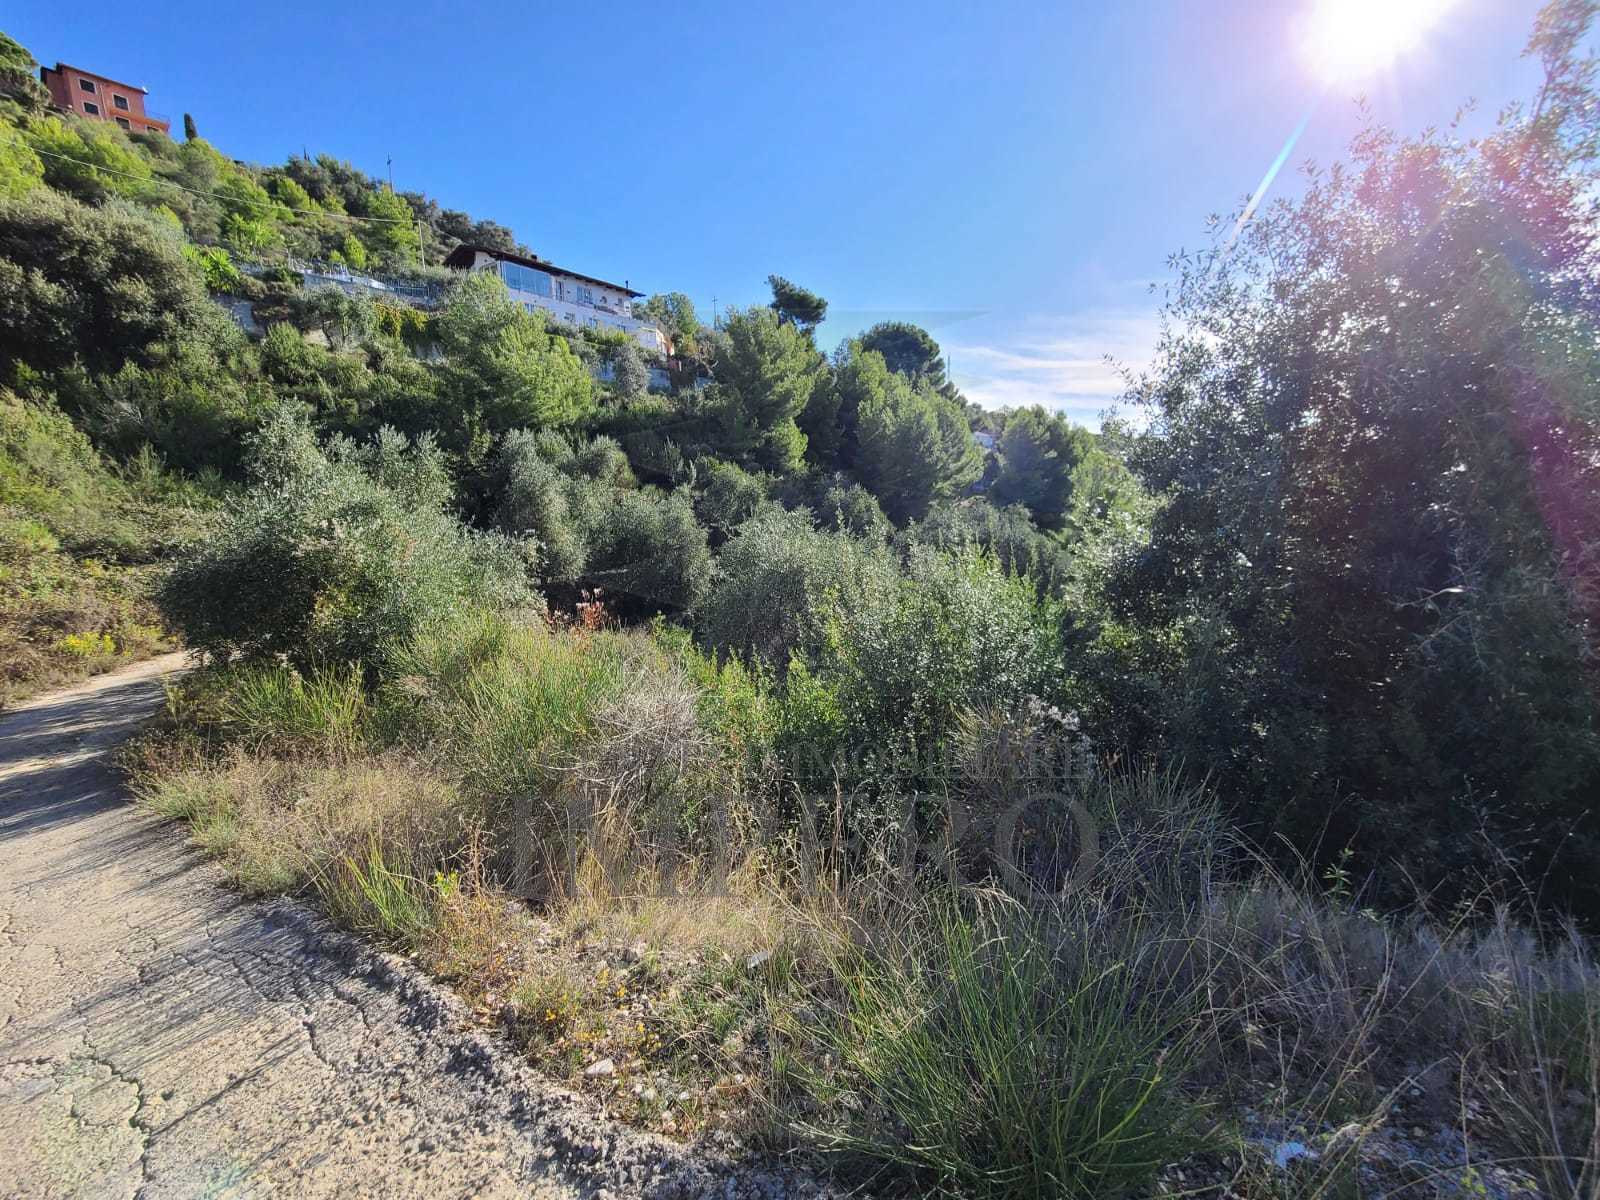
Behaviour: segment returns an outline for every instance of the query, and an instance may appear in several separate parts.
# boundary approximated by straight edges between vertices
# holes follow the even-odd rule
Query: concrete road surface
[[[0,717],[0,1197],[471,1196],[794,1196],[815,1194],[814,1185],[616,1128],[579,1100],[543,1083],[499,1040],[470,1028],[460,1004],[405,963],[337,932],[299,903],[247,903],[220,885],[218,872],[183,845],[183,832],[132,807],[104,755],[162,705],[162,679],[182,665],[175,654],[28,703]]]

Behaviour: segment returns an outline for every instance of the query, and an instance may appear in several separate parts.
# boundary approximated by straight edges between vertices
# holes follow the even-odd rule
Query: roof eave
[[[452,251],[445,261],[449,266],[449,259],[461,255],[482,253],[498,261],[508,261],[535,269],[566,276],[622,293],[633,298],[640,298],[647,294],[616,283],[558,266],[545,260],[471,244],[463,243]]]

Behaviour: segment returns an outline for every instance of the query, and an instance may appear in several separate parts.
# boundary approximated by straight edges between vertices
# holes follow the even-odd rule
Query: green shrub
[[[144,156],[133,151],[126,137],[107,122],[49,116],[30,123],[25,134],[27,142],[43,158],[45,179],[50,186],[89,201],[101,201],[114,194],[140,200],[151,195],[152,169]]]
[[[541,579],[547,583],[598,589],[618,595],[634,612],[692,608],[704,591],[712,568],[705,532],[697,523],[687,494],[638,488],[621,448],[608,436],[577,442],[554,432],[512,431],[498,455],[496,524],[506,533],[535,539],[539,547]]]
[[[816,676],[833,698],[846,745],[840,746],[860,774],[846,782],[872,784],[874,788],[896,790],[938,786],[962,714],[981,706],[1016,713],[1031,705],[1051,705],[1062,697],[1061,648],[1054,607],[1040,603],[1025,580],[1007,576],[992,559],[972,552],[952,555],[914,546],[905,576],[890,593],[863,604],[832,598],[827,609],[827,638],[815,661]]]
[[[27,511],[47,521],[57,535],[82,550],[133,552],[141,540],[138,532],[121,519],[130,499],[121,480],[109,470],[89,442],[53,404],[26,402],[0,389],[0,505]]]
[[[892,590],[897,573],[892,558],[882,546],[815,529],[807,512],[765,511],[741,525],[719,555],[716,578],[699,612],[699,627],[706,642],[717,650],[757,656],[781,670],[792,657],[814,655],[823,643],[830,606],[852,608],[873,603]]]
[[[737,465],[719,460],[698,463],[701,489],[695,501],[696,513],[702,523],[719,535],[726,536],[735,527],[753,516],[767,496],[767,479],[762,475],[746,471]]]
[[[711,575],[711,562],[704,529],[696,522],[690,498],[683,492],[663,494],[649,490],[615,492],[602,498],[601,509],[588,523],[589,553],[583,579],[597,588],[622,595],[632,611],[692,610],[703,594]]]
[[[0,199],[18,199],[41,185],[45,173],[42,160],[25,141],[7,136],[0,143]],[[12,128],[9,124],[2,124],[0,128],[9,136]]]
[[[289,299],[289,310],[294,324],[303,331],[318,330],[336,347],[342,348],[357,344],[371,336],[378,326],[378,315],[375,303],[365,297],[351,296],[335,286],[321,286],[293,294]]]
[[[164,612],[193,648],[218,656],[272,657],[280,654],[302,669],[352,662],[375,668],[381,647],[402,641],[462,604],[519,604],[529,600],[520,550],[505,538],[471,533],[439,505],[444,469],[437,451],[426,441],[407,451],[397,435],[388,435],[363,454],[347,443],[321,450],[305,420],[281,409],[251,442],[254,486],[229,509],[214,535],[189,548],[164,579],[158,598]]]
[[[214,293],[236,293],[242,285],[242,276],[233,263],[226,249],[219,246],[205,248],[188,245],[185,249],[186,256],[200,267],[208,291]]]
[[[990,553],[1008,573],[1027,576],[1042,594],[1060,595],[1068,583],[1072,558],[1060,542],[1035,527],[1026,508],[1019,505],[1001,508],[980,497],[956,502],[943,502],[933,505],[924,519],[910,526],[901,539],[906,545],[915,542],[950,550],[974,548]]]
[[[86,374],[74,370],[55,376],[61,406],[101,449],[113,457],[130,458],[150,447],[170,466],[198,475],[210,472],[238,478],[244,441],[270,408],[272,397],[235,363],[217,357],[211,346],[183,341],[169,346],[150,367],[128,362],[114,372]]]
[[[150,366],[162,356],[162,349],[189,343],[222,350],[238,344],[242,336],[207,294],[200,271],[186,259],[181,244],[148,218],[120,208],[93,208],[45,190],[19,201],[0,200],[0,362],[57,370],[78,362],[93,370],[115,370],[128,361]]]
[[[1056,1198],[1117,1196],[1147,1184],[1194,1144],[1190,1115],[1180,1091],[1188,1052],[1184,1021],[1195,1009],[1193,997],[1151,987],[1138,966],[1138,939],[1088,949],[1062,944],[1048,924],[1003,905],[978,905],[970,913],[933,901],[887,947],[840,950],[834,966],[843,998],[820,1025],[820,1038],[839,1067],[804,1076],[818,1115],[800,1123],[802,1133],[866,1171],[929,1190],[967,1196]]]
[[[422,347],[431,339],[431,325],[429,315],[422,310],[403,304],[386,304],[378,301],[375,305],[378,330],[387,336],[398,339],[413,349]]]
[[[22,401],[0,388],[0,664],[0,701],[54,682],[64,682],[161,649],[162,635],[147,599],[142,564],[160,553],[182,527],[200,521],[196,506],[204,502],[193,487],[173,480],[150,454],[114,471],[52,403]]]
[[[822,528],[853,535],[868,541],[883,541],[892,531],[892,524],[875,497],[867,489],[843,476],[837,474],[824,479],[808,502]]]

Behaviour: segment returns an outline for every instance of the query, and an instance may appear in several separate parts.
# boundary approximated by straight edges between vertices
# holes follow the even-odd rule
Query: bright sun
[[[1434,27],[1457,0],[1316,0],[1304,33],[1303,51],[1308,61],[1331,85],[1357,82],[1387,67],[1413,47]]]

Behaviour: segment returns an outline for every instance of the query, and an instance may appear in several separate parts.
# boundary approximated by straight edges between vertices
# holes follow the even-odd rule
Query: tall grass
[[[385,672],[384,715],[386,738],[426,750],[450,764],[472,793],[498,801],[529,793],[546,794],[580,742],[592,731],[597,707],[621,687],[630,639],[609,634],[563,636],[495,614],[473,613],[431,628],[408,644],[392,648]]]
[[[1600,1194],[1600,979],[1585,941],[1573,934],[1552,956],[1515,960],[1471,996],[1481,1015],[1473,1030],[1473,1072],[1478,1089],[1494,1103],[1498,1116],[1525,1154],[1526,1164],[1546,1195],[1564,1200],[1591,1200]]]
[[[233,742],[253,750],[268,749],[287,754],[317,754],[338,758],[351,757],[366,746],[370,711],[360,672],[354,668],[331,668],[304,676],[286,665],[276,665],[241,668],[231,676],[221,707],[221,718]]]
[[[962,905],[936,901],[912,917],[887,947],[849,947],[834,964],[840,997],[820,1036],[838,1069],[814,1074],[808,1082],[819,1116],[799,1123],[803,1132],[827,1149],[871,1169],[884,1168],[928,1192],[1000,1197],[1104,1197],[1147,1182],[1194,1145],[1194,1116],[1182,1093],[1193,1037],[1187,1023],[1198,1003],[1194,994],[1158,994],[1136,961],[1143,951],[1136,937],[1124,934],[1112,945],[1072,947],[1047,920],[993,896]]]
[[[717,666],[636,634],[565,630],[469,613],[393,649],[373,675],[252,666],[198,673],[174,698],[173,724],[204,731],[209,761],[157,756],[139,788],[153,809],[184,819],[247,891],[314,894],[339,921],[413,950],[480,999],[553,1015],[527,1044],[593,1029],[618,1005],[586,982],[594,967],[555,948],[593,940],[674,965],[646,1023],[605,1043],[644,1055],[645,1027],[662,1038],[652,1063],[746,1098],[763,1130],[823,1153],[853,1176],[911,1191],[998,1197],[1108,1196],[1158,1187],[1165,1169],[1197,1148],[1234,1164],[1238,1194],[1349,1197],[1369,1166],[1366,1143],[1416,1125],[1457,1131],[1469,1160],[1422,1162],[1413,1181],[1461,1179],[1497,1162],[1523,1170],[1547,1196],[1593,1200],[1600,1185],[1600,975],[1584,941],[1520,928],[1505,915],[1487,926],[1361,912],[1344,891],[1278,875],[1231,842],[1208,795],[1173,772],[1102,768],[1043,724],[1019,737],[1000,711],[970,714],[952,782],[962,826],[942,839],[920,809],[906,850],[889,830],[852,830],[842,795],[820,839],[808,807],[769,825],[741,809],[747,790],[771,785],[761,686],[742,675],[708,700]],[[539,898],[554,941],[523,953],[499,887],[524,884],[511,846],[529,839],[555,882]],[[1322,1155],[1285,1174],[1261,1146],[1292,1135]],[[1008,869],[996,828],[1023,798]],[[1081,807],[1033,798],[1040,769]],[[593,1041],[559,1051],[580,1070]]]
[[[235,752],[218,764],[165,770],[135,779],[136,796],[151,810],[189,823],[193,843],[220,859],[233,879],[249,894],[332,893],[339,913],[355,915],[365,910],[353,900],[378,873],[372,865],[374,852],[388,872],[426,880],[456,857],[471,828],[463,801],[453,785],[414,760],[399,757],[353,762],[315,762],[276,760]],[[391,881],[384,877],[371,885],[379,889]]]
[[[316,876],[316,889],[331,915],[350,928],[369,933],[407,948],[416,946],[435,926],[440,898],[439,888],[413,873],[420,865],[374,834],[365,849],[346,853]]]

